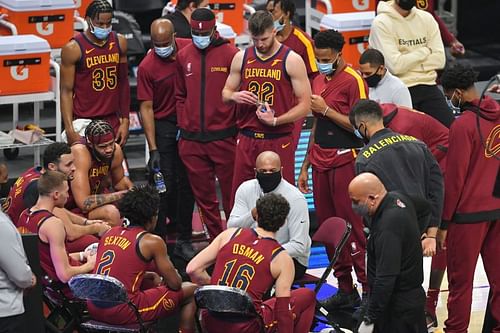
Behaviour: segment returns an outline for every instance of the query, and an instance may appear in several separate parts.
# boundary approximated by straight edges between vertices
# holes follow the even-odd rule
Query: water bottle
[[[154,179],[155,186],[159,194],[166,192],[166,186],[164,180],[164,178],[160,170],[155,168],[154,171],[153,179]]]

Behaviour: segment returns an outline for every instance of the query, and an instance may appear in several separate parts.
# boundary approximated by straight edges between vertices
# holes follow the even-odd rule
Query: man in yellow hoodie
[[[377,15],[374,20],[371,28],[369,40],[370,47],[377,49],[382,52],[386,61],[386,65],[390,72],[401,79],[409,89],[412,99],[413,107],[430,115],[446,126],[450,126],[454,118],[447,104],[444,96],[436,84],[436,70],[442,69],[445,64],[445,55],[438,25],[432,15],[425,11],[415,8],[415,0],[395,0],[386,2],[382,1],[377,5]]]

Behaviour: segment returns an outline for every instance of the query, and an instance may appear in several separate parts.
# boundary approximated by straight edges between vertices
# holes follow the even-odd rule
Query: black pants
[[[0,318],[0,333],[25,333],[23,321],[24,317],[24,314],[19,314],[21,315],[17,315],[6,317],[4,317]]]
[[[450,127],[454,119],[453,113],[449,108],[443,94],[436,85],[419,85],[408,88],[412,99],[413,108],[419,111],[426,113],[439,121],[448,128]]]
[[[295,273],[294,280],[298,280],[302,278],[304,275],[307,269],[307,267],[300,264],[294,257],[293,260],[295,269]]]
[[[376,319],[374,333],[427,333],[427,328],[424,309],[425,309],[425,301],[426,297],[423,288],[419,287],[408,291],[400,292],[395,290],[392,296],[387,308],[381,316]]]
[[[164,237],[168,231],[164,222],[166,217],[176,226],[179,239],[186,240],[191,239],[192,227],[192,216],[194,208],[194,199],[187,175],[185,167],[180,158],[178,153],[177,142],[177,127],[174,121],[164,120],[155,120],[155,134],[157,147],[160,154],[160,168],[163,175],[167,191],[161,195],[161,200],[158,222],[155,232]]]

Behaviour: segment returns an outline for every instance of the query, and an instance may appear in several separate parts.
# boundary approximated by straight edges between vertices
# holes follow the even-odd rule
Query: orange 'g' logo
[[[416,7],[419,9],[423,10],[427,10],[428,6],[428,1],[426,0],[417,0],[416,3]]]
[[[500,125],[496,125],[489,134],[486,140],[485,147],[485,155],[488,159],[494,156],[499,154],[500,150]]]

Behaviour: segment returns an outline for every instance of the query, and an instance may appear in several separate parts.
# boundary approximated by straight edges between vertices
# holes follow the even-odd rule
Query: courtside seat
[[[121,304],[126,304],[136,313],[137,324],[123,325],[114,325],[94,320],[85,320],[79,326],[91,332],[137,332],[142,333],[151,332],[156,322],[144,322],[139,312],[137,307],[129,298],[124,285],[118,279],[108,276],[93,274],[79,274],[70,279],[68,283],[72,292],[77,298],[91,301],[97,306],[104,308]]]
[[[264,333],[264,324],[261,316],[256,311],[252,298],[245,291],[238,288],[215,285],[208,285],[197,288],[194,295],[198,310],[203,309],[207,310],[209,314],[223,320],[226,318],[231,320],[232,322],[239,321],[244,322],[246,321],[257,320],[260,332]],[[198,327],[200,332],[215,333],[215,331],[208,331],[204,329],[198,320],[200,315],[196,315]]]

